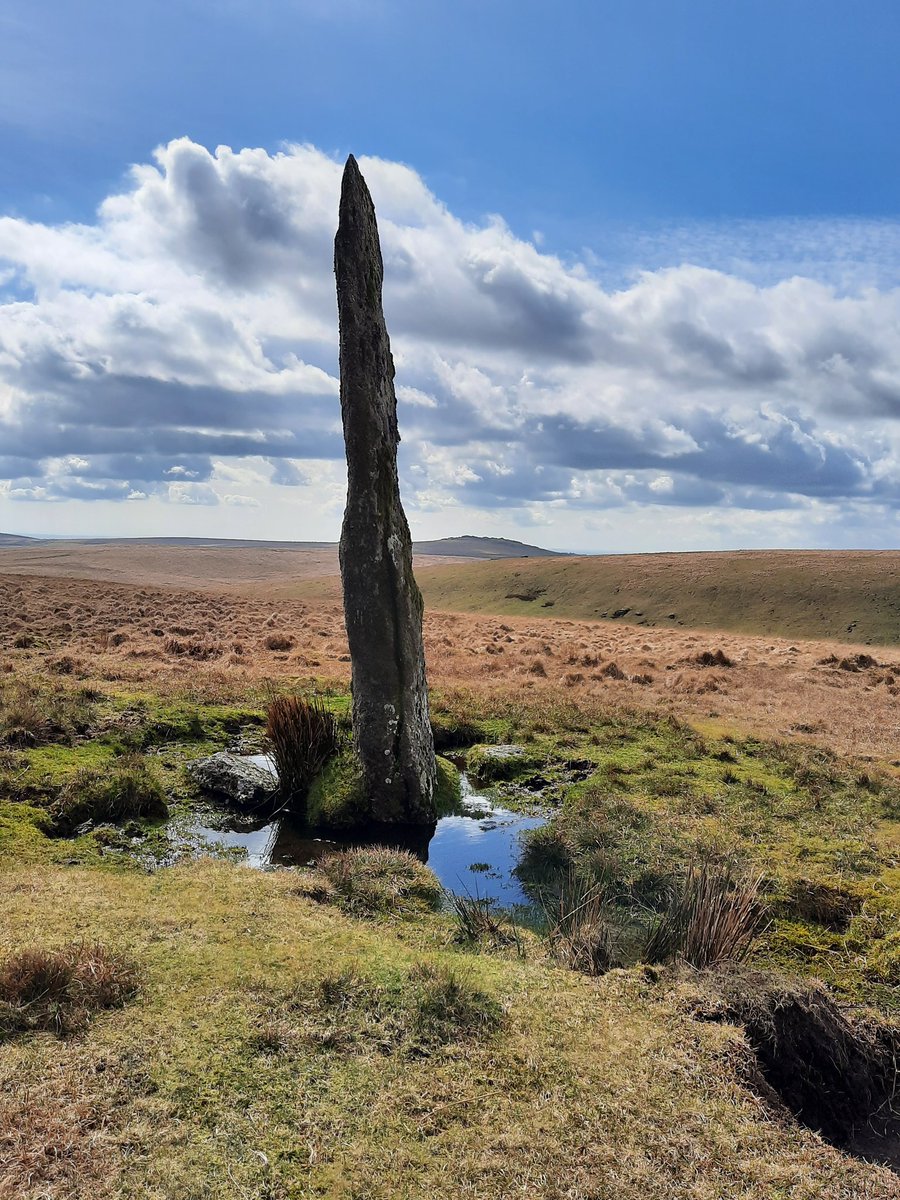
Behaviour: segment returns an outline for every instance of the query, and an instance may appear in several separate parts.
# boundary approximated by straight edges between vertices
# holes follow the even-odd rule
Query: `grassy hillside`
[[[417,573],[430,609],[611,620],[644,626],[709,628],[799,638],[836,638],[845,641],[887,645],[900,643],[900,551],[756,551],[740,552],[545,558],[436,566]]]

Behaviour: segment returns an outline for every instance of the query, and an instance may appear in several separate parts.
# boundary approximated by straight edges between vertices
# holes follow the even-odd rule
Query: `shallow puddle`
[[[520,833],[545,824],[545,817],[516,813],[493,804],[489,797],[476,791],[466,776],[461,774],[463,812],[440,819],[430,839],[426,831],[400,831],[386,843],[412,851],[433,870],[447,891],[492,898],[506,908],[530,903],[513,872],[521,854]],[[256,819],[229,812],[209,812],[178,824],[177,839],[184,844],[206,853],[227,852],[230,856],[243,851],[243,861],[252,868],[309,866],[325,854],[353,845],[372,844],[360,838],[341,842],[315,837],[311,831],[287,817]],[[272,766],[266,756],[257,755],[250,760],[271,771]]]

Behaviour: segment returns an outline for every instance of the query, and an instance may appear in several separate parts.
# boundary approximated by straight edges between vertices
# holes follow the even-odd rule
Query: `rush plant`
[[[335,716],[317,700],[308,701],[298,695],[282,695],[271,698],[266,708],[266,736],[274,757],[282,795],[286,804],[305,798],[312,780],[319,774],[327,761],[339,749],[340,735]]]

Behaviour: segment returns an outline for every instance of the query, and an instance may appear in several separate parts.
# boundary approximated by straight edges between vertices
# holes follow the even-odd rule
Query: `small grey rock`
[[[202,789],[227,798],[240,807],[256,806],[272,798],[277,790],[278,784],[277,777],[272,771],[258,765],[244,757],[223,751],[206,758],[193,761],[186,766],[187,774]]]
[[[495,745],[485,745],[480,748],[481,758],[491,761],[503,762],[526,757],[526,751],[523,746],[516,744],[499,744]]]

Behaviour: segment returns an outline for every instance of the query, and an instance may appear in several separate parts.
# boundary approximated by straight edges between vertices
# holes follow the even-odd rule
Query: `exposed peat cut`
[[[743,1029],[751,1057],[743,1062],[745,1082],[777,1111],[787,1112],[835,1146],[900,1169],[900,1027],[838,1002],[826,987],[814,981],[789,980],[756,970],[734,968],[701,974],[687,986],[696,986],[699,992],[691,1010],[698,1019],[735,1023]]]

